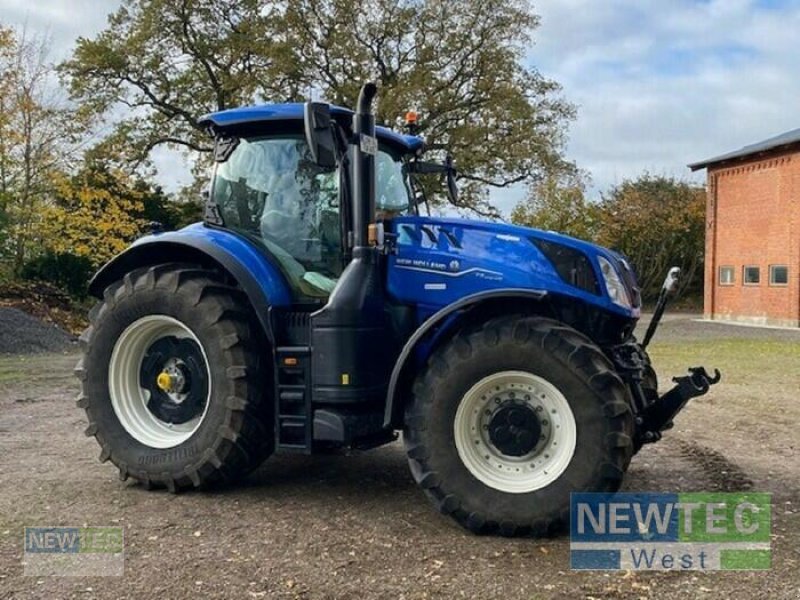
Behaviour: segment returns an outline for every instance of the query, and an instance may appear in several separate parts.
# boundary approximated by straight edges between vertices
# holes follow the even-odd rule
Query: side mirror
[[[451,201],[454,205],[458,203],[458,189],[456,181],[457,175],[457,171],[453,165],[453,161],[452,157],[448,155],[445,160],[446,172],[446,181],[448,193]]]
[[[307,102],[304,107],[304,120],[305,136],[313,161],[322,168],[333,169],[337,166],[335,141],[329,104],[314,102]]]

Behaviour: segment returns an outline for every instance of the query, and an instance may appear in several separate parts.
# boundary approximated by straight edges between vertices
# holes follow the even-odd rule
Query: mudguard
[[[383,426],[388,429],[399,425],[401,403],[396,403],[398,390],[404,370],[413,363],[413,357],[423,341],[437,326],[445,324],[447,320],[453,317],[460,311],[473,308],[483,303],[490,301],[509,299],[516,299],[529,300],[538,302],[544,299],[548,292],[544,290],[507,288],[479,292],[462,298],[439,310],[422,323],[406,342],[400,353],[392,371],[387,394]]]
[[[139,239],[130,247],[111,260],[96,273],[89,285],[89,293],[100,299],[106,287],[134,269],[167,262],[192,262],[223,270],[234,279],[247,296],[269,341],[274,341],[268,315],[269,308],[292,305],[291,289],[282,273],[263,250],[239,235],[234,233],[197,223],[175,232],[153,234]]]

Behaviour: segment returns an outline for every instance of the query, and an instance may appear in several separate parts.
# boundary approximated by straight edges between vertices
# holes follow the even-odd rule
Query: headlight
[[[632,308],[631,300],[627,291],[617,271],[607,259],[598,255],[598,260],[606,287],[608,294],[613,302],[618,305],[627,308]]]

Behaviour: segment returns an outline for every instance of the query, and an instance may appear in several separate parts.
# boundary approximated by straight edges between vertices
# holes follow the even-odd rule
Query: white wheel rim
[[[542,377],[521,371],[503,371],[483,378],[467,391],[459,404],[454,421],[455,444],[460,458],[471,474],[484,484],[498,491],[517,494],[533,492],[549,485],[559,478],[567,468],[574,454],[577,437],[576,422],[568,401],[555,386]],[[505,455],[491,440],[488,425],[499,409],[511,405],[535,412],[541,428],[539,439],[534,448],[522,456]]]
[[[210,403],[212,383],[205,349],[191,329],[179,320],[165,315],[148,315],[130,324],[117,339],[112,352],[108,370],[109,392],[113,409],[120,423],[133,438],[151,448],[164,449],[179,445],[189,439],[199,428],[205,417]],[[148,409],[150,393],[140,385],[140,373],[145,355],[153,342],[169,336],[192,339],[199,347],[205,364],[205,369],[208,380],[208,391],[201,414],[185,423],[173,424],[161,420]]]

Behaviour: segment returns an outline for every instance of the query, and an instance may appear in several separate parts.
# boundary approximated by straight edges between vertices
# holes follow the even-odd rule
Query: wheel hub
[[[146,351],[140,371],[140,385],[151,394],[146,407],[155,417],[169,424],[182,424],[194,419],[202,412],[207,393],[207,384],[203,375],[205,367],[201,351],[197,343],[189,338],[178,338],[174,336],[165,336],[152,343]]]
[[[454,422],[454,431],[457,450],[465,466],[476,478],[493,488],[511,493],[525,493],[544,487],[556,479],[566,468],[574,452],[576,440],[576,425],[568,402],[556,387],[541,377],[523,371],[502,371],[484,378],[467,391],[458,407]]]
[[[543,430],[534,410],[528,406],[510,402],[502,407],[494,413],[488,425],[489,437],[492,444],[504,455],[518,457],[530,453],[536,446]]]

